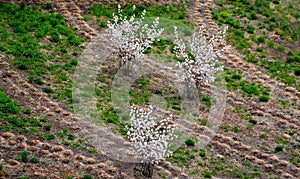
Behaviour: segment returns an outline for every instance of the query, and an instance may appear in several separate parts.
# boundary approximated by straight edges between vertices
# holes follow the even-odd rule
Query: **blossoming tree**
[[[127,136],[131,143],[131,145],[143,164],[142,172],[145,177],[151,177],[153,172],[154,164],[156,164],[167,157],[171,156],[172,152],[169,148],[171,143],[170,142],[174,140],[178,137],[175,132],[177,128],[175,123],[173,121],[173,116],[171,115],[165,118],[161,119],[157,119],[150,114],[154,111],[152,105],[147,108],[139,108],[134,105],[131,107],[130,118],[130,126],[125,126],[128,131]]]
[[[141,17],[138,19],[136,19],[134,13],[130,18],[124,17],[121,13],[122,11],[120,5],[118,5],[118,14],[113,14],[114,21],[112,22],[108,21],[108,28],[106,32],[109,39],[116,47],[117,53],[122,60],[122,65],[128,65],[125,67],[130,67],[130,63],[133,63],[137,59],[142,59],[144,56],[143,52],[150,47],[154,40],[161,35],[164,29],[162,28],[158,29],[159,19],[158,17],[154,20],[152,26],[144,22],[144,17],[146,13],[146,10],[143,11]],[[133,10],[136,8],[133,6]]]
[[[224,68],[218,64],[218,58],[224,50],[230,48],[230,46],[225,46],[225,39],[226,27],[223,31],[219,31],[217,36],[212,36],[209,40],[205,37],[203,33],[204,28],[202,25],[199,29],[199,31],[194,33],[191,38],[188,42],[188,49],[186,45],[183,40],[178,37],[177,27],[174,27],[175,38],[174,43],[176,44],[175,48],[175,52],[178,57],[185,60],[182,62],[178,62],[178,67],[184,72],[180,75],[184,81],[188,82],[188,85],[194,83],[198,88],[203,85],[209,84],[215,80],[215,75]],[[189,50],[191,55],[187,54]],[[216,47],[220,47],[217,50]]]

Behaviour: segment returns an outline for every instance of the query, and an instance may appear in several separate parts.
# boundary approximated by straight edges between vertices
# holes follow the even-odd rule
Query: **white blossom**
[[[215,80],[215,74],[220,71],[223,70],[223,66],[217,66],[218,60],[217,60],[221,53],[225,50],[230,48],[230,46],[224,46],[225,42],[226,27],[223,31],[219,31],[217,36],[214,36],[208,40],[206,38],[203,34],[203,28],[205,27],[201,26],[198,32],[194,33],[188,42],[189,48],[188,50],[186,46],[182,39],[179,39],[177,29],[177,27],[174,27],[175,41],[174,39],[175,47],[175,52],[177,57],[185,59],[177,64],[179,68],[183,70],[183,74],[180,74],[182,80],[199,85],[209,84]],[[187,52],[189,49],[194,58],[194,59],[190,58]],[[214,47],[221,47],[216,50],[215,51]]]
[[[146,14],[146,10],[143,11],[141,17],[138,19],[135,18],[135,15],[133,15],[129,18],[125,17],[121,14],[122,10],[120,5],[118,5],[118,15],[113,14],[113,22],[108,21],[108,28],[106,32],[106,36],[108,36],[111,42],[116,46],[118,55],[122,58],[123,64],[125,64],[130,61],[133,62],[134,60],[143,58],[144,56],[143,52],[150,47],[154,40],[161,35],[164,29],[162,28],[158,29],[159,18],[155,18],[155,19],[152,25],[146,24],[143,23],[145,14]],[[133,10],[137,7],[133,6]]]
[[[128,126],[124,127],[128,130],[127,135],[131,143],[131,145],[134,149],[137,155],[141,158],[141,162],[156,164],[163,159],[172,155],[172,151],[169,150],[170,144],[169,142],[179,137],[175,133],[176,125],[174,122],[170,122],[174,119],[172,115],[170,115],[166,118],[158,120],[150,115],[153,111],[152,105],[147,108],[139,108],[134,105],[131,108],[130,117],[131,115],[130,122],[130,127]]]

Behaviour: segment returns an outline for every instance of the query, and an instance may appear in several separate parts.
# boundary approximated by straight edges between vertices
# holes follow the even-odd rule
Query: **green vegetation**
[[[259,101],[264,102],[268,102],[269,101],[269,97],[267,96],[260,96],[259,99]]]
[[[31,158],[30,161],[32,163],[39,163],[41,161],[37,158]]]
[[[28,157],[29,153],[26,151],[22,151],[24,152],[21,152],[20,156],[21,154],[21,161],[25,163],[28,162]]]
[[[87,174],[83,175],[82,179],[92,179],[93,178],[90,174]]]
[[[204,158],[205,156],[206,158],[206,151],[203,149],[202,148],[199,152],[199,155]]]
[[[14,65],[28,75],[28,81],[46,93],[60,101],[70,103],[72,96],[71,75],[79,61],[78,56],[82,50],[78,47],[84,40],[76,36],[76,32],[72,29],[68,28],[62,15],[53,13],[53,5],[49,3],[35,7],[26,4],[14,5],[0,2],[0,53],[7,55]],[[271,77],[280,79],[284,83],[294,85],[299,89],[300,63],[300,52],[292,45],[298,43],[299,37],[299,28],[294,24],[290,23],[290,19],[300,18],[299,13],[278,0],[266,1],[259,0],[253,1],[242,0],[238,1],[228,1],[223,0],[216,2],[219,8],[213,9],[213,17],[220,25],[224,24],[229,25],[228,42],[236,47],[239,51],[245,55],[245,59],[266,69]],[[215,156],[214,149],[215,145],[211,143],[200,149],[196,147],[196,140],[189,138],[167,160],[187,171],[191,175],[198,175],[194,178],[211,178],[215,176],[226,178],[272,178],[273,173],[265,172],[263,168],[258,167],[248,160],[242,161],[237,165],[229,156]],[[40,140],[53,140],[48,142],[56,142],[61,140],[61,144],[76,148],[75,150],[85,150],[90,156],[98,153],[97,149],[90,146],[85,146],[89,141],[83,138],[79,138],[67,128],[62,127],[56,129],[56,123],[50,123],[53,118],[42,118],[32,110],[13,101],[0,88],[0,130],[36,135]],[[298,150],[299,144],[295,146],[296,150],[290,150],[292,143],[281,136],[275,139],[276,147],[271,150],[264,145],[274,137],[268,131],[261,120],[252,117],[252,109],[242,109],[236,108],[232,111],[239,115],[242,125],[235,123],[223,123],[220,127],[220,132],[226,135],[244,136],[248,133],[258,138],[257,142],[264,141],[259,147],[265,151],[277,153],[282,158],[286,151],[290,152],[290,158],[286,159],[296,166],[300,166]],[[166,103],[167,110],[174,114],[186,111],[180,106],[181,98],[173,84],[157,74],[140,77],[133,82],[129,92],[129,104],[147,105],[157,98]],[[100,118],[111,127],[112,132],[126,134],[125,126],[130,115],[119,116],[120,109],[114,108],[111,97],[111,85],[118,68],[118,62],[114,59],[103,65],[97,79],[100,83],[95,89],[98,101],[97,105]],[[172,29],[175,23],[182,23],[189,27],[193,26],[187,19],[191,16],[188,13],[189,8],[183,4],[157,5],[150,6],[136,5],[136,9],[132,11],[132,4],[128,3],[122,7],[124,15],[141,14],[142,10],[147,9],[146,17],[152,20],[156,16],[175,20],[169,25]],[[270,91],[258,83],[252,83],[246,80],[240,71],[231,71],[225,68],[225,81],[228,89],[241,94],[247,99],[251,98],[264,103],[270,100]],[[100,28],[105,28],[108,20],[112,20],[112,14],[117,10],[117,4],[101,3],[90,7],[84,21],[93,22],[95,16]],[[183,60],[174,56],[174,45],[171,38],[161,38],[152,44],[152,48],[147,49],[145,53],[162,59],[166,62],[182,61]],[[21,151],[15,159],[20,162],[44,165],[44,161],[31,155],[26,151]],[[214,98],[200,94],[200,99],[206,109],[212,105]],[[202,119],[198,113],[192,113],[199,124],[203,126],[211,127],[208,119]],[[278,99],[278,103],[287,108],[300,107],[291,102]],[[293,139],[297,136],[297,130],[289,130],[283,132],[291,135]],[[93,175],[80,173],[81,178],[88,179],[93,178]],[[182,35],[189,35],[193,32],[187,28]],[[0,163],[0,178],[2,177],[3,165]],[[167,24],[167,20],[161,20],[162,26]],[[167,178],[163,172],[158,174],[163,178]],[[240,157],[245,157],[248,153],[241,153]],[[272,33],[276,37],[269,37]],[[263,131],[254,131],[261,128]],[[166,28],[167,33],[172,32]],[[196,169],[195,165],[201,166]],[[64,178],[73,178],[68,176]],[[282,12],[283,16],[279,16]],[[259,173],[263,170],[263,174]]]
[[[20,109],[19,105],[15,102],[12,101],[4,92],[2,88],[0,88],[0,122],[4,122],[5,125],[1,125],[0,130],[7,131],[13,130],[18,131],[23,131],[28,134],[32,134],[37,133],[36,127],[41,127],[43,126],[43,122],[38,119],[29,117],[19,117],[15,115],[18,114],[22,114],[22,113],[26,116],[28,112],[27,110],[20,110]]]
[[[222,0],[217,3],[218,6],[212,10],[212,16],[218,23],[220,25],[224,24],[229,25],[228,36],[228,42],[234,46],[238,50],[246,56],[246,60],[267,69],[270,75],[277,78],[282,82],[294,86],[300,91],[300,85],[297,79],[299,62],[299,49],[293,48],[299,43],[300,37],[300,32],[299,25],[296,25],[295,20],[299,18],[300,6],[295,4],[292,2],[281,3],[277,0],[271,2],[274,3],[272,8],[270,1],[257,0],[252,2],[248,1],[234,1]],[[253,48],[253,42],[260,46],[254,48],[256,53],[248,48]],[[280,40],[275,40],[273,39],[280,38]],[[245,33],[248,33],[247,38]],[[270,34],[275,34],[274,36]]]
[[[284,147],[282,146],[276,146],[274,150],[276,153],[279,152],[283,151]]]
[[[0,3],[0,52],[5,54],[12,58],[14,65],[20,69],[30,73],[30,82],[42,85],[44,80],[49,80],[49,74],[53,75],[56,83],[60,82],[59,75],[72,73],[75,68],[71,66],[77,63],[71,53],[79,51],[78,46],[85,40],[81,38],[77,38],[74,30],[67,27],[66,23],[63,16],[59,14],[55,14],[49,4],[46,4],[41,7],[34,7],[25,3],[17,5],[6,3]],[[68,99],[71,104],[71,96],[68,95],[66,91],[70,87],[60,85],[59,90],[55,91],[53,96],[59,99]],[[46,88],[43,90],[47,93],[53,93],[52,88]],[[50,36],[50,42],[48,43],[44,41]],[[49,10],[46,12],[42,12],[44,8]],[[45,54],[46,51],[50,55]]]
[[[229,71],[229,70],[225,68],[224,70],[226,75],[225,78],[226,83],[226,87],[230,89],[231,90],[236,90],[240,89],[243,93],[248,95],[250,97],[254,95],[256,96],[260,96],[259,99],[260,100],[264,101],[262,102],[266,102],[268,101],[269,91],[270,93],[269,89],[267,89],[263,88],[261,84],[250,83],[247,81],[242,79],[242,75],[240,73],[233,71]]]
[[[185,139],[185,144],[189,146],[194,146],[195,145],[195,141],[192,139],[187,139],[186,141]]]
[[[127,3],[126,5],[122,7],[122,15],[125,16],[129,17],[135,13],[136,17],[140,17],[143,11],[146,10],[147,11],[145,17],[158,17],[170,19],[179,21],[185,23],[189,23],[186,21],[184,21],[185,17],[185,8],[184,4],[177,4],[173,3],[169,5],[158,5],[146,7],[146,6],[139,4],[134,5],[136,6],[135,10],[133,10],[133,4]],[[116,12],[117,12],[117,8],[118,4],[117,3],[113,4],[107,3],[102,3],[94,6],[89,9],[89,14],[99,17],[104,17],[110,20],[114,19],[113,18],[112,14]],[[105,25],[106,21],[100,20],[97,22],[99,23],[101,27],[106,27]]]

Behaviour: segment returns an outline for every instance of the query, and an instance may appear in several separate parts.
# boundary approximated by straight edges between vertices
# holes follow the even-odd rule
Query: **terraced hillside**
[[[175,84],[178,77],[171,67],[181,60],[174,53],[174,38],[168,35],[173,33],[172,29],[174,25],[183,30],[183,36],[189,36],[199,25],[204,27],[203,33],[209,39],[227,25],[226,45],[231,45],[232,49],[224,51],[219,60],[224,66],[224,88],[219,92],[227,97],[223,117],[215,127],[208,117],[215,100],[211,95],[216,90],[214,86],[208,84],[199,90],[200,113],[193,113],[194,121],[177,121],[182,129],[188,131],[192,136],[175,149],[173,155],[155,166],[153,178],[300,178],[300,13],[300,2],[287,0],[257,1],[248,0],[230,1],[225,0],[167,1],[156,1],[148,0],[140,1],[48,0],[16,1],[1,0],[0,5],[0,173],[1,178],[145,178],[141,173],[142,164],[116,159],[115,153],[131,155],[127,150],[129,143],[125,136],[127,132],[126,127],[129,114],[119,115],[122,111],[118,110],[114,104],[111,93],[120,65],[120,58],[113,54],[99,63],[101,52],[110,48],[104,35],[108,20],[113,20],[113,13],[117,13],[120,2],[123,15],[130,16],[135,13],[138,18],[146,10],[145,18],[161,17],[160,25],[165,28],[167,35],[154,42],[145,52],[149,57],[143,61],[143,69],[153,72],[133,81],[128,94],[129,103],[143,106],[150,105],[153,101],[164,107],[156,111],[158,116],[172,113],[177,118],[183,112],[180,93]],[[80,108],[90,115],[79,115],[75,104],[83,104],[74,95],[88,89],[87,84],[94,85],[92,90],[95,95]],[[78,70],[87,71],[86,78],[78,74]],[[199,147],[197,141],[207,141],[207,145]],[[75,82],[80,82],[78,86],[81,89],[74,89]],[[94,76],[90,72],[94,70],[98,73]],[[88,84],[89,79],[95,79]]]

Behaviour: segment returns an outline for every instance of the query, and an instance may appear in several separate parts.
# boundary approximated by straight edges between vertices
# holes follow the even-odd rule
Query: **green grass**
[[[195,145],[195,141],[192,139],[187,139],[186,141],[185,139],[185,144],[188,146],[194,146]]]
[[[4,122],[6,124],[0,126],[0,130],[7,131],[12,131],[10,130],[19,131],[23,131],[28,134],[33,134],[38,132],[37,128],[38,128],[42,127],[44,122],[38,119],[30,117],[20,117],[16,115],[20,114],[24,114],[21,116],[27,116],[28,114],[28,110],[22,110],[20,109],[20,105],[13,101],[4,93],[3,89],[0,88],[0,120]]]
[[[72,73],[77,62],[78,61],[71,56],[81,50],[77,47],[86,40],[76,37],[76,33],[73,29],[68,28],[63,16],[60,14],[55,14],[49,4],[34,7],[25,3],[18,5],[1,2],[0,5],[0,53],[3,53],[9,56],[16,67],[27,72],[30,75],[29,80],[31,83],[35,83],[39,85],[43,84],[42,80],[49,81],[49,73],[55,77],[58,81],[53,80],[55,84],[59,82],[59,76]],[[55,93],[60,94],[60,99],[68,99],[71,104],[70,96],[63,93],[64,88],[59,87]],[[49,35],[51,44],[40,43],[45,40]],[[49,51],[50,55],[42,53],[43,49]],[[59,55],[62,59],[62,60],[55,58]],[[47,65],[48,61],[52,64]],[[52,91],[46,91],[47,93]],[[46,9],[43,13],[42,11]]]
[[[260,96],[260,100],[264,101],[262,102],[267,102],[268,100],[267,101],[270,92],[268,89],[264,88],[263,88],[261,84],[257,84],[253,82],[251,83],[243,79],[242,75],[237,72],[233,71],[229,71],[229,70],[225,68],[224,70],[226,75],[225,78],[226,83],[226,87],[231,90],[239,90],[250,97],[255,96]]]
[[[28,161],[35,164],[40,162],[41,161],[37,158],[32,158]]]
[[[133,15],[135,13],[136,17],[140,17],[144,9],[145,10],[147,11],[145,15],[145,17],[158,17],[170,19],[182,22],[183,23],[189,24],[189,22],[184,20],[186,15],[186,9],[184,4],[177,4],[173,3],[168,5],[156,5],[147,7],[143,5],[139,4],[135,4],[136,8],[137,9],[133,10],[133,4],[129,3],[125,4],[127,5],[122,6],[122,15],[125,16],[129,17]],[[112,14],[117,12],[117,10],[118,4],[102,3],[91,7],[88,11],[89,14],[98,17],[104,17],[108,19],[112,20],[113,18]],[[98,24],[99,23],[101,27],[105,27],[105,20],[98,20]]]
[[[267,69],[269,74],[274,78],[278,79],[282,82],[295,87],[300,90],[299,78],[297,78],[298,74],[294,72],[298,69],[300,60],[299,55],[299,50],[292,48],[300,41],[300,32],[299,25],[295,24],[293,19],[298,19],[300,16],[299,12],[300,6],[291,2],[280,3],[276,0],[275,8],[271,8],[270,3],[271,2],[259,0],[253,1],[235,1],[221,0],[216,3],[218,6],[212,10],[212,18],[217,21],[219,25],[225,24],[229,26],[227,41],[238,50],[245,55],[248,62],[254,63],[262,67]],[[276,40],[276,44],[271,37],[266,36],[269,32],[278,35],[281,41]],[[248,50],[252,47],[253,42],[260,46],[256,48],[256,52]],[[245,32],[249,33],[249,37],[245,38]],[[246,21],[245,18],[249,18]]]

